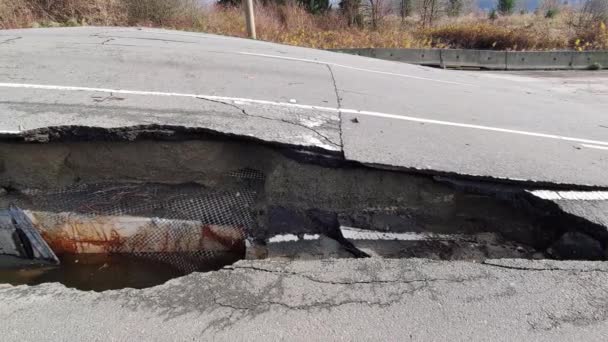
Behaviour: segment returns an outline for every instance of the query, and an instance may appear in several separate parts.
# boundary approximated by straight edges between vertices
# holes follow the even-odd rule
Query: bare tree
[[[438,17],[440,10],[440,4],[439,0],[422,0],[422,6],[420,11],[421,21],[423,27],[432,26],[434,21]]]
[[[362,24],[361,19],[360,9],[361,5],[361,0],[341,0],[339,4],[340,9],[347,20],[349,26],[360,25]]]
[[[459,16],[462,12],[464,5],[464,1],[462,0],[447,0],[446,7],[446,12],[448,16],[450,16],[454,17]]]
[[[390,0],[367,0],[364,7],[366,15],[370,22],[371,26],[374,30],[378,28],[387,15],[391,14],[391,5]]]
[[[413,11],[413,5],[412,0],[401,0],[400,3],[399,9],[400,11],[400,15],[403,21],[406,17],[407,17],[411,16]]]
[[[578,27],[588,27],[591,25],[596,24],[601,22],[608,23],[608,0],[586,0],[579,14]]]

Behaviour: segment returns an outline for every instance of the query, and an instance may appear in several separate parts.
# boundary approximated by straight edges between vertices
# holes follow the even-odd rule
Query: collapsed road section
[[[608,242],[606,223],[601,217],[589,218],[581,208],[568,204],[569,191],[540,189],[528,185],[504,184],[383,169],[345,160],[339,153],[275,143],[266,143],[243,137],[172,127],[139,127],[108,130],[74,127],[42,129],[5,137],[0,144],[0,184],[2,188],[0,232],[0,282],[35,284],[47,281],[59,281],[78,288],[101,290],[120,287],[147,287],[190,272],[215,270],[244,258],[267,258],[312,259],[331,257],[416,257],[481,261],[487,258],[542,258],[603,260]],[[577,192],[587,200],[601,200],[605,192],[590,189]]]

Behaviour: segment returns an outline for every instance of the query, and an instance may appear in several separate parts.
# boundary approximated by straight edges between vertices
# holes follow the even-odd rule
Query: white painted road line
[[[403,233],[383,232],[370,230],[366,230],[352,227],[342,226],[340,228],[344,238],[355,240],[375,240],[392,241],[396,240],[401,241],[415,241],[438,240],[455,240],[463,236],[456,234],[435,234],[411,232]],[[294,234],[280,234],[267,239],[268,243],[278,243],[304,241],[311,241],[320,239],[320,234],[305,234],[300,237]]]
[[[250,103],[306,109],[320,110],[323,111],[338,112],[337,108],[296,104],[281,102],[231,97],[218,96],[195,94],[168,92],[131,90],[100,88],[91,87],[69,86],[50,85],[30,84],[6,83],[0,83],[0,87],[11,88],[17,88],[68,91],[73,91],[96,92],[121,94],[130,95],[157,96],[180,97],[206,99],[217,101],[230,101],[238,103]]]
[[[527,191],[531,194],[542,199],[549,200],[574,200],[589,201],[608,200],[608,191],[562,191],[540,190],[535,190],[533,191]]]
[[[433,124],[466,128],[468,128],[506,133],[530,136],[544,138],[582,143],[587,143],[599,145],[604,145],[608,146],[608,141],[600,141],[581,138],[570,137],[551,134],[533,132],[527,131],[507,129],[489,126],[468,124],[421,118],[376,112],[364,111],[360,111],[343,108],[339,110],[344,113],[348,113],[364,115],[378,117],[401,120]]]
[[[308,241],[317,240],[320,238],[320,234],[304,234],[301,238],[296,235],[292,234],[280,234],[272,237],[268,239],[268,243],[273,243],[292,242],[296,242],[302,240]]]
[[[384,232],[370,230],[366,230],[352,227],[342,226],[340,228],[344,238],[354,240],[383,240],[414,241],[437,240],[454,240],[462,236],[461,235],[455,234],[435,234],[411,232],[402,233]]]
[[[206,99],[216,101],[229,101],[235,103],[243,103],[258,104],[274,106],[340,113],[354,114],[358,115],[414,122],[472,129],[536,137],[541,138],[574,142],[584,144],[608,146],[608,141],[603,141],[549,134],[487,126],[462,123],[408,116],[377,112],[352,109],[327,107],[252,99],[231,97],[181,93],[152,91],[123,90],[119,89],[98,88],[86,87],[30,84],[12,83],[0,83],[0,88],[14,88],[47,90],[64,91],[77,91],[109,93],[130,95],[153,96],[167,96]]]
[[[603,146],[599,146],[586,144],[581,144],[583,147],[596,149],[607,150],[608,150],[608,147]]]
[[[457,82],[441,80],[398,73],[388,72],[369,69],[356,67],[335,63],[316,60],[298,58],[282,56],[265,54],[254,53],[244,52],[237,52],[240,54],[245,55],[262,57],[296,61],[317,64],[326,65],[349,69],[354,70],[367,72],[401,77],[422,80],[450,84],[466,86],[474,86],[471,84]]]

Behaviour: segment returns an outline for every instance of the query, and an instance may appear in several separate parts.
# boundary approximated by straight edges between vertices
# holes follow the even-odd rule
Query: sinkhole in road
[[[157,132],[127,130],[128,139],[116,139],[107,133],[87,135],[97,139],[36,133],[34,141],[2,141],[0,148],[0,283],[31,284],[58,282],[77,289],[103,291],[108,289],[149,287],[192,272],[214,271],[244,258],[306,259],[372,257],[482,261],[486,259],[511,258],[603,259],[604,255],[590,253],[582,247],[587,240],[605,247],[605,237],[584,222],[538,200],[516,185],[503,186],[488,182],[471,182],[477,186],[466,186],[450,177],[383,169],[346,160],[340,155],[312,149],[224,137],[175,137],[175,132],[158,137]],[[563,243],[565,235],[572,244]]]

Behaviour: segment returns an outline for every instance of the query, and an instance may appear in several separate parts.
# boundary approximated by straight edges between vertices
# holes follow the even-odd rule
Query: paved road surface
[[[488,73],[441,70],[301,48],[219,36],[162,30],[88,27],[78,28],[0,31],[0,133],[13,134],[41,127],[71,125],[114,127],[155,124],[206,128],[289,144],[312,146],[343,153],[349,159],[391,167],[515,180],[608,187],[608,73],[551,74]],[[110,291],[102,293],[75,291],[55,283],[31,287],[0,285],[0,323],[3,341],[53,340],[265,340],[371,340],[388,341],[535,340],[540,341],[573,340],[605,341],[608,337],[607,267],[604,263],[491,260],[483,263],[413,260],[350,259],[294,262],[244,261],[218,272],[192,274],[151,289]],[[555,202],[563,210],[605,226],[605,194],[542,191],[535,195]]]
[[[320,261],[278,262],[240,262],[231,269],[203,274],[198,273],[172,280],[164,285],[144,290],[123,290],[100,293],[71,290],[57,284],[49,284],[33,287],[0,285],[0,313],[3,341],[134,341],[212,340],[221,341],[325,341],[329,340],[372,341],[604,341],[608,338],[608,269],[605,263],[491,260],[484,264],[465,262],[442,262],[421,260],[335,259]]]
[[[362,162],[416,170],[528,181],[608,187],[608,102],[606,73],[565,83],[562,78],[531,77],[512,74],[449,71],[262,42],[203,34],[147,29],[85,27],[81,28],[17,30],[0,31],[0,130],[13,133],[47,126],[70,125],[113,127],[147,124],[162,124],[209,128],[224,132],[255,136],[265,140],[317,147],[343,152],[346,158]]]

